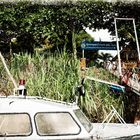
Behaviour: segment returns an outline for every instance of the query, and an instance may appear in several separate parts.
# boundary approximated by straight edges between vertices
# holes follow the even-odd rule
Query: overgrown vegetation
[[[81,78],[82,74],[80,70],[79,60],[75,60],[72,55],[68,55],[65,51],[61,53],[56,53],[54,54],[48,53],[45,55],[41,55],[37,53],[32,56],[28,54],[21,54],[19,55],[15,54],[12,60],[10,70],[18,84],[19,79],[26,79],[26,84],[27,90],[29,95],[40,96],[63,101],[70,102],[75,102],[75,95],[76,87],[81,84]],[[92,81],[86,80],[85,83],[85,87],[86,93],[85,97],[80,97],[79,104],[83,110],[92,121],[97,122],[102,121],[111,110],[111,105],[114,105],[117,110],[122,114],[123,110],[123,104],[121,95],[117,95],[109,91],[106,85],[102,85],[98,83],[93,83]],[[102,69],[97,69],[94,67],[87,72],[86,75],[98,78],[105,78],[102,76],[106,74],[106,80],[108,80],[112,77],[112,80],[114,80],[112,76],[104,70]],[[13,85],[9,80],[5,72],[1,74],[8,82],[7,88],[7,92],[12,92]]]
[[[74,60],[72,56],[67,54],[65,52],[63,53],[57,54],[57,53],[50,55],[45,58],[45,56],[44,55],[40,55],[36,53],[32,58],[31,55],[26,54],[24,55],[16,55],[13,60],[11,68],[13,75],[16,75],[15,79],[22,79],[24,78],[27,82],[27,88],[30,95],[42,96],[59,100],[70,101],[68,100],[73,100],[73,95],[72,91],[74,86],[78,84],[79,80],[78,69],[79,63],[78,65],[78,60]]]

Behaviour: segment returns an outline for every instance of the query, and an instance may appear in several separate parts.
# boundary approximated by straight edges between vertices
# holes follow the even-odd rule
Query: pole
[[[138,39],[136,29],[135,20],[133,18],[133,23],[135,35],[137,48],[138,56],[138,60],[140,63],[140,52]]]
[[[119,46],[118,34],[117,29],[116,18],[114,18],[115,26],[116,39],[117,49],[118,60],[119,66],[118,65],[119,69],[119,76],[122,76],[121,65],[120,51]]]
[[[82,58],[84,58],[84,48],[82,51]]]
[[[5,62],[4,58],[1,53],[0,51],[0,58],[2,62],[7,73],[14,85],[15,89],[17,89],[17,85],[15,81],[8,68]],[[14,92],[14,94],[15,94],[15,93]]]

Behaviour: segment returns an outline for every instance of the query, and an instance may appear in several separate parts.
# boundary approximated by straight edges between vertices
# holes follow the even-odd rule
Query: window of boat
[[[47,135],[75,135],[80,133],[80,129],[79,125],[75,122],[74,118],[72,117],[70,113],[66,112],[54,112],[50,113],[50,112],[48,113],[38,113],[35,115],[35,119],[37,131],[38,134],[42,136]]]
[[[0,114],[0,137],[7,136],[26,136],[30,135],[32,131],[30,118],[28,114],[25,113],[21,114],[14,114],[16,113],[12,114],[11,113],[9,114]]]
[[[93,128],[91,123],[83,113],[80,109],[78,109],[74,111],[75,114],[84,127],[89,133],[92,129]]]

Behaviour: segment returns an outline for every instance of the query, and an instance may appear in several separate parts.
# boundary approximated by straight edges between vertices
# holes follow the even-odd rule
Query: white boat
[[[124,139],[128,140],[131,139],[140,140],[140,126],[135,124],[113,123],[91,123],[75,103],[67,103],[59,101],[52,100],[44,98],[31,96],[18,95],[16,96],[1,96],[0,99],[0,140],[59,140],[98,140],[107,140]]]

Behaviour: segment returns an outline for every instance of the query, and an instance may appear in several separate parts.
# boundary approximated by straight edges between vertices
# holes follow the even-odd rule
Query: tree
[[[0,4],[0,29],[4,32],[6,40],[11,40],[11,38],[16,37],[21,38],[20,35],[24,33],[29,34],[33,37],[32,43],[34,47],[39,46],[41,47],[44,41],[44,40],[48,40],[51,45],[52,45],[54,50],[57,48],[61,49],[66,46],[72,52],[76,51],[77,46],[75,42],[78,34],[85,29],[82,28],[88,27],[91,29],[95,29],[106,28],[114,34],[115,29],[114,24],[114,17],[128,17],[132,16],[136,19],[137,27],[139,27],[139,5],[136,3],[121,3],[123,2],[110,3],[103,1],[79,1],[75,2],[69,1],[66,3],[62,1],[56,4],[54,3],[46,5],[39,3],[22,2],[16,3],[4,3]],[[119,38],[123,38],[122,34]]]
[[[15,37],[19,37],[23,32],[28,33],[33,36],[36,45],[37,44],[38,45],[42,43],[43,39],[47,39],[52,43],[55,48],[62,48],[63,46],[67,46],[70,50],[73,45],[73,52],[76,48],[75,44],[76,36],[79,32],[83,30],[83,27],[87,27],[88,26],[98,28],[101,26],[100,20],[104,16],[99,16],[99,10],[93,16],[91,12],[93,7],[96,11],[96,9],[100,9],[100,11],[105,11],[105,7],[99,2],[93,2],[95,3],[87,2],[79,2],[74,4],[69,2],[69,4],[62,3],[57,5],[43,5],[27,3],[20,3],[22,2],[14,4],[5,3],[0,5],[1,8],[0,13],[0,28],[5,32],[9,39],[10,38]]]
[[[105,53],[101,52],[101,54],[97,57],[102,61],[100,62],[104,65],[102,65],[105,69],[107,67],[107,63],[111,61],[112,57],[112,55],[108,53]]]

